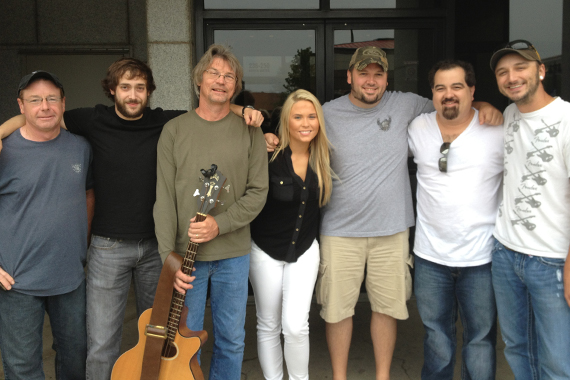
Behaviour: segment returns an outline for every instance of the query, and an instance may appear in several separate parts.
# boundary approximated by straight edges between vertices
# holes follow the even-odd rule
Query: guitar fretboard
[[[164,352],[165,357],[171,345],[174,342],[180,321],[181,313],[184,306],[185,295],[173,289],[173,295],[169,315],[167,329],[167,337],[168,341],[165,345]],[[182,263],[181,270],[185,275],[191,275],[193,270],[195,259],[199,244],[193,242],[189,240],[185,256]],[[198,213],[196,215],[196,222],[201,222],[205,220],[207,215]]]

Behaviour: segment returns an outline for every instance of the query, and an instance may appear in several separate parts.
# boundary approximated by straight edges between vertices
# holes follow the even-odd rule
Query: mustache
[[[142,101],[138,99],[125,99],[125,103],[135,103],[139,104],[143,102]]]
[[[454,97],[450,97],[452,98],[445,98],[441,100],[442,104],[447,102],[450,101],[459,102],[458,98]]]

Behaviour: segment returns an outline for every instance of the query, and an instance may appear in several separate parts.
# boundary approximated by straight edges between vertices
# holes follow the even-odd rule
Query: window
[[[345,94],[350,88],[346,81],[346,72],[351,55],[359,46],[372,45],[382,47],[389,55],[389,90],[415,92],[431,98],[427,77],[428,70],[436,61],[451,53],[452,34],[447,27],[448,12],[440,4],[444,1],[389,0],[319,0],[318,4],[309,0],[300,5],[295,1],[281,2],[250,0],[227,2],[220,0],[196,0],[195,4],[196,18],[196,48],[198,57],[213,43],[222,43],[230,45],[244,68],[244,90],[249,91],[256,107],[271,110],[285,99],[287,94],[298,88],[304,88],[312,92],[323,102]]]

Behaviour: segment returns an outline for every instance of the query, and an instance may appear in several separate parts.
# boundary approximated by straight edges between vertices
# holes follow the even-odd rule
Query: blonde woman
[[[312,296],[317,276],[320,258],[317,238],[319,229],[320,213],[319,209],[329,201],[332,188],[331,170],[329,163],[329,145],[325,130],[322,108],[316,97],[306,90],[298,90],[289,95],[282,108],[280,119],[279,138],[281,143],[270,157],[269,166],[270,188],[264,208],[255,220],[251,223],[252,249],[250,261],[250,277],[256,301],[258,354],[265,380],[283,380],[283,353],[281,347],[281,331],[284,336],[284,355],[290,380],[308,380],[309,342],[309,332],[308,319]]]

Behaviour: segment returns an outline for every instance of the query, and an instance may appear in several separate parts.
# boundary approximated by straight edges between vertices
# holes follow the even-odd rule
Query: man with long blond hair
[[[180,293],[186,293],[185,302],[189,310],[186,324],[191,330],[198,331],[203,329],[207,293],[209,287],[214,333],[214,344],[209,379],[240,380],[245,334],[245,315],[248,292],[249,255],[251,248],[250,223],[262,209],[267,193],[267,161],[261,128],[246,127],[243,119],[230,112],[230,100],[240,90],[243,73],[240,63],[226,46],[212,45],[193,69],[193,83],[200,102],[197,108],[168,122],[161,135],[158,146],[157,199],[153,210],[160,253],[164,260],[171,251],[184,256],[190,238],[191,242],[199,244],[193,276],[188,276],[178,269],[173,287]],[[230,187],[219,196],[222,202],[201,222],[196,221],[195,216],[199,209],[193,194],[195,189],[202,188],[199,179],[201,169],[208,169],[214,164],[227,179],[225,185]]]

